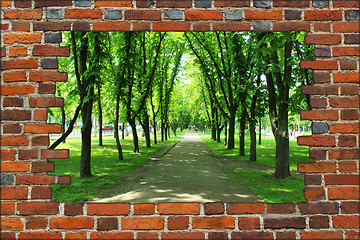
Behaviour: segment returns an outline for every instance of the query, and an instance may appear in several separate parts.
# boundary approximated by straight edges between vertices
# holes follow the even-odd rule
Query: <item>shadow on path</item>
[[[94,200],[97,202],[120,202],[143,203],[174,202],[201,202],[201,203],[218,201],[225,202],[256,202],[261,201],[249,188],[235,185],[229,180],[219,162],[209,150],[205,142],[202,141],[196,132],[192,131],[187,131],[183,140],[162,157],[154,160],[157,164],[150,164],[147,170],[141,173],[140,181],[134,185],[130,190],[122,194],[112,197]]]

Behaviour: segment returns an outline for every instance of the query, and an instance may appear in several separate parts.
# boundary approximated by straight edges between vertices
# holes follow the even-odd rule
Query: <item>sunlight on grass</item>
[[[58,145],[58,149],[70,149],[70,155],[69,159],[56,159],[51,161],[55,162],[55,172],[49,174],[54,175],[70,175],[72,179],[71,185],[52,185],[51,187],[53,190],[52,201],[57,202],[83,202],[97,197],[101,197],[101,190],[106,189],[111,189],[123,178],[125,173],[131,172],[136,167],[142,166],[150,160],[151,155],[158,151],[162,148],[162,144],[152,144],[152,148],[146,148],[144,138],[139,138],[140,154],[133,153],[132,137],[127,137],[121,141],[124,157],[124,161],[119,161],[115,140],[112,136],[104,136],[102,147],[98,146],[97,138],[92,138],[91,169],[93,177],[86,179],[80,179],[79,171],[80,167],[81,139],[77,138],[67,139],[65,144]],[[172,136],[169,140],[162,142],[168,144],[173,144],[182,138]]]

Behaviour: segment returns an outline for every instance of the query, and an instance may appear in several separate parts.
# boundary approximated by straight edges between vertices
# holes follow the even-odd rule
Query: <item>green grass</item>
[[[52,201],[57,202],[83,202],[97,197],[101,197],[104,190],[113,188],[116,183],[123,178],[124,174],[131,172],[135,168],[143,165],[150,160],[150,156],[162,148],[162,144],[152,144],[152,148],[145,148],[145,139],[139,136],[140,154],[136,154],[132,152],[133,146],[131,137],[126,137],[125,140],[121,140],[121,144],[123,149],[124,160],[119,162],[115,139],[111,136],[104,136],[102,147],[98,146],[98,138],[92,138],[92,148],[91,169],[93,177],[86,179],[80,179],[79,171],[80,167],[81,142],[80,138],[67,139],[65,144],[58,145],[57,149],[70,149],[70,155],[69,159],[55,159],[55,172],[51,173],[53,175],[70,175],[72,180],[70,185],[52,185],[53,192]],[[171,139],[163,142],[167,144],[175,144],[180,139],[172,136]]]
[[[266,202],[273,203],[293,202],[296,203],[304,201],[303,190],[305,186],[303,178],[295,177],[288,178],[283,180],[279,180],[273,177],[273,173],[260,171],[241,170],[243,171],[233,172],[228,175],[232,180],[232,181],[238,184],[247,186],[256,194]],[[237,138],[235,143],[236,149],[228,150],[223,143],[216,142],[211,139],[209,131],[202,133],[198,133],[201,135],[201,139],[205,141],[211,149],[212,149],[221,157],[233,159],[234,161],[249,162],[249,150],[250,140],[248,136],[245,140],[245,156],[239,156],[239,139]],[[256,165],[260,165],[275,168],[275,141],[273,137],[267,137],[263,136],[261,145],[257,145],[257,161],[252,163],[256,169]],[[298,146],[295,140],[290,140],[289,158],[290,170],[293,171],[297,171],[297,163],[300,162],[314,162],[309,156],[308,147],[304,146]]]

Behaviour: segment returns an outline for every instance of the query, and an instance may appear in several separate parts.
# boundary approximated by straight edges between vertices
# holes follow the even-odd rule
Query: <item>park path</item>
[[[172,202],[213,202],[217,201],[226,202],[254,202],[261,201],[249,188],[235,185],[229,180],[224,171],[219,165],[219,160],[215,158],[208,148],[205,142],[202,141],[196,132],[191,130],[186,132],[184,139],[180,142],[162,157],[158,159],[157,163],[149,165],[149,169],[143,172],[140,181],[134,185],[126,193],[111,197],[97,200],[96,202],[120,202],[143,203]]]

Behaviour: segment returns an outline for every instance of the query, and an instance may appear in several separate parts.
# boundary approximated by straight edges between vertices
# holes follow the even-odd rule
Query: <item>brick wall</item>
[[[2,173],[1,200],[1,237],[24,239],[72,238],[155,239],[289,239],[293,238],[312,239],[352,239],[358,237],[359,229],[359,64],[359,1],[317,0],[274,1],[261,0],[120,0],[116,1],[94,0],[1,0],[1,53],[2,61],[1,84],[1,169]],[[184,203],[130,204],[122,203],[102,204],[56,203],[50,201],[51,193],[50,184],[70,184],[69,176],[48,176],[55,166],[46,159],[68,157],[68,150],[48,150],[49,133],[60,133],[61,127],[57,124],[47,124],[47,107],[58,107],[63,105],[63,100],[54,97],[56,81],[66,81],[67,74],[58,72],[56,56],[69,56],[69,48],[59,46],[62,31],[82,31],[284,31],[307,31],[306,43],[315,45],[316,61],[301,61],[302,68],[314,69],[315,85],[303,87],[303,93],[311,95],[312,111],[302,111],[301,118],[313,121],[314,132],[312,136],[298,137],[298,144],[309,146],[309,154],[316,162],[299,164],[298,170],[305,173],[305,197],[309,202],[297,204],[231,203]]]

